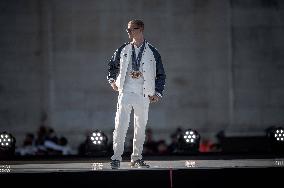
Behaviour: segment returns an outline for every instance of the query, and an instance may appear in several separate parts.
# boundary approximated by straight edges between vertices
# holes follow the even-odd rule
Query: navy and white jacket
[[[162,97],[165,84],[166,77],[162,62],[161,57],[159,53],[156,48],[146,41],[145,48],[142,55],[141,64],[143,71],[144,82],[143,85],[143,93],[144,97],[148,97],[149,94],[151,96],[156,95]],[[119,92],[122,92],[128,65],[132,63],[132,46],[130,42],[124,44],[119,48],[115,52],[108,64],[109,65],[107,78],[110,84],[114,80],[118,88]]]

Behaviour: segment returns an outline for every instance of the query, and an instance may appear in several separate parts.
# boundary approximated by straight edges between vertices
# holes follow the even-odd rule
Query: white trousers
[[[122,161],[122,155],[124,151],[124,144],[127,131],[129,126],[131,111],[133,107],[134,113],[134,128],[133,147],[133,151],[131,157],[131,162],[142,158],[143,145],[145,140],[145,131],[148,118],[149,98],[134,93],[126,92],[122,92],[118,97],[117,110],[115,120],[115,129],[113,133],[113,147],[114,155],[110,158],[113,160],[117,160]]]

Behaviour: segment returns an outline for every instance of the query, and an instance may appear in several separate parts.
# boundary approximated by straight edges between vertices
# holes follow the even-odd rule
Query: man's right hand
[[[113,82],[112,81],[111,86],[113,89],[113,90],[118,91],[118,88],[115,82]]]

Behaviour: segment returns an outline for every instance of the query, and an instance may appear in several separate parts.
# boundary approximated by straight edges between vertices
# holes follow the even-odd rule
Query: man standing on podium
[[[126,31],[131,42],[127,42],[117,49],[108,64],[108,74],[107,78],[111,86],[114,90],[119,92],[117,106],[115,121],[115,129],[113,133],[113,149],[114,153],[110,164],[112,169],[116,169],[120,168],[120,164],[124,150],[124,144],[126,135],[130,120],[130,115],[133,107],[134,113],[134,127],[133,150],[131,157],[131,167],[138,168],[149,168],[149,165],[142,160],[143,145],[145,140],[145,131],[148,118],[149,103],[154,103],[162,99],[166,76],[165,73],[160,55],[156,48],[146,41],[143,34],[144,30],[144,23],[140,20],[130,20]]]

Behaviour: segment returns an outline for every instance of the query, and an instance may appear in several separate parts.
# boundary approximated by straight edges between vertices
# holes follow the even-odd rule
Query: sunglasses
[[[127,28],[126,31],[127,33],[134,32],[132,31],[136,30],[141,28],[135,28],[131,29]]]

